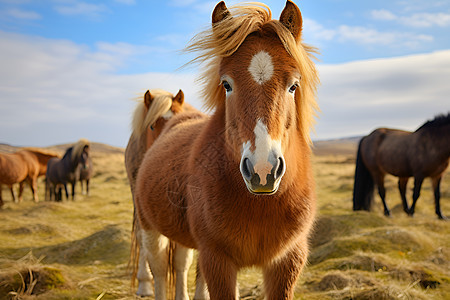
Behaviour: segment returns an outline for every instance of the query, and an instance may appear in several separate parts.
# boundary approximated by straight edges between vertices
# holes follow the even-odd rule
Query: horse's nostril
[[[250,180],[252,177],[254,173],[253,169],[253,165],[252,164],[248,158],[245,158],[242,163],[241,169],[242,175],[243,175],[245,179]]]
[[[281,157],[279,157],[278,160],[278,164],[275,171],[275,178],[273,179],[277,179],[283,175],[285,168],[284,159]]]

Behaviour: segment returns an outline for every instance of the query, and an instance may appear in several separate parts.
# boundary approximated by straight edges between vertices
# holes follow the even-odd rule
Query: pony
[[[85,165],[79,164],[76,172],[76,176],[79,181],[80,181],[81,191],[83,195],[85,195],[89,196],[89,186],[90,180],[93,174],[93,163],[91,157],[89,156]],[[83,189],[83,181],[85,181],[85,185],[86,187],[84,191]]]
[[[25,182],[26,180],[29,184],[33,194],[33,201],[39,202],[37,190],[37,178],[40,176],[45,175],[47,167],[47,162],[52,158],[58,157],[58,155],[49,151],[37,148],[24,148],[12,154],[0,153],[0,208],[3,204],[1,193],[1,185],[4,184],[8,186],[11,192],[13,201],[16,202],[16,198],[13,189],[13,184],[19,183],[19,194],[18,202],[21,202],[23,198],[22,196]]]
[[[390,217],[390,211],[385,200],[385,194],[384,179],[386,174],[391,174],[399,178],[398,185],[402,201],[403,209],[408,215],[413,216],[423,181],[427,176],[431,178],[435,201],[435,212],[439,219],[444,219],[440,206],[440,183],[444,172],[449,165],[450,151],[450,113],[446,115],[441,115],[432,120],[425,123],[414,132],[385,128],[378,128],[368,135],[362,138],[359,144],[356,163],[353,196],[353,210],[365,210],[370,211],[374,195],[374,186],[376,185],[384,207],[384,214]],[[413,202],[409,208],[406,196],[406,188],[409,177],[414,177]]]
[[[132,132],[125,150],[125,165],[131,190],[134,205],[135,204],[134,195],[136,177],[145,153],[151,146],[158,137],[169,119],[175,115],[187,111],[201,113],[184,101],[184,94],[181,88],[175,96],[171,93],[160,89],[154,89],[146,91],[142,100],[138,102],[135,108],[132,120]],[[138,283],[137,295],[142,296],[148,296],[152,294],[151,282],[152,278],[148,265],[147,258],[141,246],[142,240],[135,212],[133,216],[132,241],[131,261],[132,269],[132,283],[133,287],[137,277]]]
[[[154,279],[155,299],[166,299],[169,247],[170,242],[175,243],[175,258],[176,286],[185,284],[185,279],[177,276],[189,261],[188,248],[197,249],[201,277],[205,280],[211,299],[234,299],[238,298],[237,273],[243,267],[258,266],[263,269],[265,294],[268,299],[292,299],[296,282],[306,261],[309,249],[308,242],[315,216],[316,206],[315,186],[311,164],[311,142],[309,134],[317,107],[315,98],[319,78],[312,59],[316,50],[302,42],[302,17],[298,7],[288,0],[278,20],[272,20],[270,8],[263,4],[237,5],[229,10],[223,1],[217,4],[212,15],[212,28],[197,35],[187,47],[186,51],[201,51],[192,62],[206,63],[206,68],[200,79],[203,84],[202,92],[207,107],[214,109],[211,117],[185,113],[174,116],[166,125],[161,134],[147,151],[138,172],[135,189],[136,212],[145,249]],[[176,299],[186,299],[187,295],[180,295],[176,290]]]
[[[61,194],[60,190],[62,186],[64,186],[66,197],[66,199],[69,199],[69,194],[67,188],[67,183],[71,183],[72,190],[71,195],[73,201],[75,196],[75,184],[77,179],[76,172],[79,164],[81,164],[84,169],[89,157],[90,143],[87,139],[80,139],[75,145],[67,149],[62,159],[53,158],[48,161],[46,176],[46,199],[51,201],[53,196],[55,197],[55,201],[62,201],[62,197],[56,197]]]

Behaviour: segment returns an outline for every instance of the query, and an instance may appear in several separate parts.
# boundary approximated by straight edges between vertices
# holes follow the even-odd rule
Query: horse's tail
[[[168,297],[170,299],[175,299],[176,284],[176,280],[175,259],[175,244],[176,243],[171,240],[169,241],[168,252],[168,259],[169,279],[168,277],[169,282],[168,286],[169,290]]]
[[[130,259],[128,263],[128,270],[131,270],[131,287],[134,291],[135,287],[135,284],[137,277],[138,268],[140,251],[140,245],[138,241],[137,234],[137,223],[136,210],[134,210],[131,234],[131,242]]]
[[[363,137],[359,144],[356,161],[355,174],[353,196],[353,210],[370,210],[374,195],[374,181],[371,174],[366,166],[363,161],[362,156],[361,146],[364,139]]]

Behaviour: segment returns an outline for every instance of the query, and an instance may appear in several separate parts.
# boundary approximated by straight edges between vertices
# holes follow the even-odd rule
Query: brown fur
[[[25,148],[23,149],[11,154],[0,154],[0,206],[4,205],[1,195],[1,185],[4,184],[9,187],[12,195],[13,201],[16,202],[15,196],[13,190],[13,184],[18,183],[20,184],[19,189],[19,197],[18,201],[22,202],[22,195],[25,181],[29,182],[33,195],[34,202],[38,202],[37,187],[37,180],[38,176],[45,175],[47,168],[47,161],[54,157],[59,157],[56,154],[42,149],[32,148]]]
[[[297,56],[308,51],[287,29],[286,20],[261,20],[257,9],[250,7],[245,9],[247,20],[258,18],[257,25],[246,31],[236,25],[228,27],[234,32],[227,32],[225,27],[233,17],[224,12],[223,7],[213,14],[214,34],[222,32],[213,47],[224,43],[220,36],[229,36],[237,32],[245,35],[231,52],[211,51],[211,57],[214,61],[204,78],[206,87],[205,95],[213,98],[207,100],[209,106],[214,107],[215,111],[211,118],[192,115],[190,119],[186,114],[172,118],[167,125],[171,129],[164,132],[146,153],[137,177],[135,194],[137,217],[144,230],[156,231],[187,247],[198,249],[201,272],[205,278],[212,299],[236,299],[236,272],[243,267],[255,265],[263,268],[266,297],[270,299],[292,299],[295,283],[307,259],[309,235],[316,210],[314,184],[310,161],[311,151],[308,143],[317,76],[307,55]],[[249,140],[254,144],[255,137],[253,131],[258,120],[263,120],[272,138],[281,140],[287,167],[278,191],[271,195],[254,195],[248,191],[239,170],[241,145]],[[251,78],[247,69],[253,55],[262,50],[268,52],[273,59],[274,73],[271,80],[258,86]],[[225,99],[225,91],[218,80],[225,75],[234,79],[234,93]],[[288,90],[300,73],[301,77],[295,96],[289,95]],[[295,8],[295,14],[301,19],[299,9],[288,0],[287,9]],[[301,24],[293,24],[297,30]],[[220,16],[226,17],[220,22]]]
[[[441,116],[427,123],[414,132],[385,128],[379,128],[361,140],[358,152],[358,157],[355,175],[354,200],[354,210],[364,209],[369,211],[373,197],[373,184],[378,185],[378,191],[383,202],[385,215],[391,215],[385,200],[384,176],[390,174],[399,177],[399,187],[404,211],[410,215],[414,214],[415,206],[420,194],[420,190],[423,180],[427,177],[431,178],[435,195],[436,213],[439,218],[443,218],[439,204],[440,194],[439,187],[442,176],[449,164],[450,152],[450,114],[446,116]],[[414,184],[413,203],[409,208],[405,194],[408,177],[414,177]]]
[[[125,151],[125,164],[134,203],[134,195],[136,176],[144,155],[161,133],[164,128],[168,120],[161,116],[169,109],[174,114],[178,114],[184,111],[197,111],[192,106],[184,102],[184,93],[180,90],[175,96],[168,92],[161,90],[148,90],[137,104],[133,120],[133,131]],[[134,288],[138,270],[138,264],[140,253],[139,230],[135,212],[133,218],[131,255],[130,262],[130,266],[132,270],[132,288]],[[173,252],[173,244],[168,251]],[[169,252],[169,257],[173,254]],[[168,106],[168,109],[164,108]]]

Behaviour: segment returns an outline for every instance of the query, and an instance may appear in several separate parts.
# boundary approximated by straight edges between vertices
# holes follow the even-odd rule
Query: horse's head
[[[87,167],[90,149],[90,142],[85,139],[81,139],[72,147],[71,156],[73,168],[78,167],[76,166],[81,165],[83,169],[86,169]]]
[[[144,103],[145,107],[144,114],[148,120],[148,124],[146,129],[147,133],[147,142],[146,140],[147,150],[152,145],[155,139],[159,136],[167,121],[174,115],[182,111],[184,102],[184,92],[180,89],[178,93],[174,96],[170,93],[159,90],[147,91],[144,96]]]
[[[293,2],[287,1],[286,6],[281,14],[279,21],[270,20],[270,11],[260,9],[249,16],[244,14],[250,12],[250,8],[240,11],[241,16],[234,17],[222,1],[217,5],[212,16],[213,24],[212,35],[216,40],[217,45],[228,44],[222,52],[221,59],[215,63],[218,75],[214,74],[216,83],[208,83],[210,89],[214,89],[214,84],[222,86],[218,90],[204,92],[219,95],[214,105],[224,107],[226,127],[225,137],[233,155],[240,163],[240,172],[249,191],[255,194],[273,194],[277,191],[284,174],[289,166],[286,160],[286,153],[293,143],[308,143],[311,109],[310,93],[314,94],[317,77],[314,66],[306,53],[305,46],[301,44],[302,17],[299,9]]]
[[[88,161],[90,149],[90,147],[89,145],[85,145],[83,148],[80,158],[80,163],[83,169],[87,169],[88,167]]]

